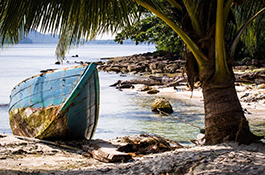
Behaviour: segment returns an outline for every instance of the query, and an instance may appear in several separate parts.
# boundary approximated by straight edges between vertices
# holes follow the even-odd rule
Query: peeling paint
[[[91,139],[97,125],[99,106],[99,83],[97,70],[95,64],[85,65],[70,68],[47,72],[30,78],[25,80],[13,89],[10,98],[10,106],[9,110],[10,118],[10,124],[14,135],[17,135],[31,137],[36,137],[40,139],[47,138],[56,138],[65,139],[69,138],[73,139],[78,138],[87,138]],[[94,112],[89,109],[94,105]],[[86,133],[88,129],[91,133]],[[56,74],[51,74],[56,71]],[[90,110],[89,113],[85,110]],[[86,100],[88,98],[91,100]]]
[[[30,137],[36,137],[42,139],[43,137],[47,137],[47,132],[52,132],[48,130],[49,126],[52,125],[56,128],[64,127],[65,129],[65,126],[56,126],[61,123],[59,118],[55,118],[58,112],[60,106],[50,106],[52,107],[42,108],[38,108],[40,109],[28,107],[24,108],[18,108],[9,112],[10,116],[10,124],[14,135],[20,135]],[[59,132],[63,132],[65,131],[61,131]]]

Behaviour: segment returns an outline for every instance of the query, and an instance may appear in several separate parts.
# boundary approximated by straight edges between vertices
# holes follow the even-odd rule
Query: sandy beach
[[[182,148],[167,152],[156,154],[152,154],[134,158],[126,163],[104,163],[90,157],[83,151],[63,148],[36,142],[22,140],[6,134],[5,136],[1,136],[1,156],[0,173],[3,174],[197,174],[258,174],[262,175],[265,170],[264,162],[265,158],[265,145],[261,143],[257,143],[246,146],[232,142],[211,146],[199,146]]]
[[[152,154],[136,157],[125,163],[104,163],[93,158],[85,151],[81,149],[71,147],[59,146],[34,139],[23,138],[10,135],[0,135],[0,173],[3,174],[91,174],[197,174],[264,174],[265,168],[265,147],[264,143],[257,143],[246,146],[232,142],[211,146],[196,146],[180,148],[162,153]],[[264,93],[264,89],[260,89],[255,86],[250,88],[245,84],[240,86],[236,86],[241,103],[243,108],[246,112],[246,116],[251,126],[261,127],[261,131],[264,133],[265,106],[264,99],[258,100],[254,102],[249,102],[245,97],[247,92],[249,97]],[[189,103],[203,103],[203,97],[200,89],[195,89],[192,93],[183,86],[177,90],[172,87],[162,88],[158,86],[156,87],[160,92],[154,96],[179,99]],[[143,85],[136,85],[134,89],[124,89],[124,91],[134,91],[138,93],[147,93],[137,91]]]

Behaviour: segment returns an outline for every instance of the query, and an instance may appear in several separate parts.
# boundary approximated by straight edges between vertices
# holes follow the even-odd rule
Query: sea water
[[[151,112],[151,105],[156,97],[152,96],[139,94],[133,91],[121,91],[109,86],[119,80],[126,80],[136,78],[141,78],[134,75],[128,75],[124,77],[114,73],[99,72],[100,86],[100,105],[99,120],[94,138],[109,139],[130,135],[135,135],[145,133],[154,134],[178,141],[187,141],[191,139],[195,139],[199,131],[197,128],[192,127],[169,116],[163,116]],[[12,134],[9,123],[8,106],[10,92],[15,85],[27,78],[40,73],[40,70],[62,68],[77,65],[75,62],[84,61],[100,61],[102,58],[118,56],[124,56],[155,51],[155,45],[136,45],[129,44],[125,45],[111,44],[87,44],[71,50],[66,54],[67,63],[60,65],[55,64],[56,60],[55,53],[56,45],[52,44],[19,44],[12,47],[1,50],[0,55],[0,133]],[[169,100],[174,110],[173,115],[203,127],[203,107],[200,105],[191,105],[185,102],[172,99]],[[72,55],[78,55],[78,57],[72,57]]]

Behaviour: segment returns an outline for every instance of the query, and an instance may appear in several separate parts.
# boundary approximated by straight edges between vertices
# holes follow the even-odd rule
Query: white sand
[[[239,146],[233,142],[210,146],[197,146],[189,148],[185,148],[159,154],[155,154],[144,156],[140,158],[136,158],[132,161],[127,163],[103,163],[91,158],[83,150],[74,150],[64,149],[54,146],[36,142],[22,140],[10,135],[4,135],[4,137],[0,137],[0,174],[26,174],[30,173],[37,174],[114,174],[189,174],[240,174],[264,174],[265,170],[265,145],[261,143],[253,144],[248,146],[244,145]],[[184,100],[190,103],[203,103],[202,94],[200,90],[195,90],[191,99],[191,91],[177,91],[172,88],[162,88],[157,96],[162,96]],[[254,125],[260,122],[264,122],[265,116],[265,107],[264,100],[259,100],[261,101],[248,103],[242,102],[242,107],[247,109],[250,114],[245,114],[250,123]],[[246,87],[237,87],[239,98],[247,92],[241,89]],[[252,89],[247,93],[256,93],[263,92],[263,90]],[[135,89],[130,91],[135,91],[142,85],[137,85]],[[147,92],[138,92],[142,94]]]
[[[10,135],[6,135],[0,138],[0,174],[85,174],[107,174],[111,175],[116,174],[160,174],[164,173],[175,174],[234,174],[258,174],[262,175],[265,171],[265,145],[260,143],[259,144],[243,145],[238,146],[237,143],[232,142],[211,146],[199,146],[188,148],[183,148],[168,152],[157,154],[153,154],[137,158],[127,163],[103,163],[85,156],[85,152],[76,150],[71,150],[32,141],[27,141],[21,140]]]

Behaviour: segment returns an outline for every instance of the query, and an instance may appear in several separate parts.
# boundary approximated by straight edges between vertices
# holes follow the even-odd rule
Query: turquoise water
[[[187,141],[195,138],[198,133],[198,129],[190,126],[170,117],[152,113],[150,109],[154,99],[154,96],[139,94],[137,92],[125,91],[121,91],[108,86],[119,80],[126,80],[134,78],[140,78],[133,75],[127,75],[127,77],[122,77],[118,74],[113,73],[99,72],[100,84],[100,112],[98,126],[94,138],[100,138],[109,139],[129,135],[134,135],[143,133],[156,134],[171,139],[179,141]],[[39,73],[40,70],[67,67],[75,65],[74,61],[99,61],[100,58],[131,55],[139,53],[151,52],[155,50],[154,45],[119,45],[111,44],[97,45],[90,44],[82,46],[80,48],[71,50],[66,56],[69,62],[62,65],[53,64],[57,61],[54,52],[57,45],[49,44],[20,44],[0,52],[0,133],[12,134],[9,124],[8,107],[10,92],[14,86],[24,79]],[[178,101],[170,98],[169,100],[173,107],[174,111],[173,115],[203,127],[203,107],[200,105],[192,105],[182,101]],[[70,56],[78,54],[78,58]]]

